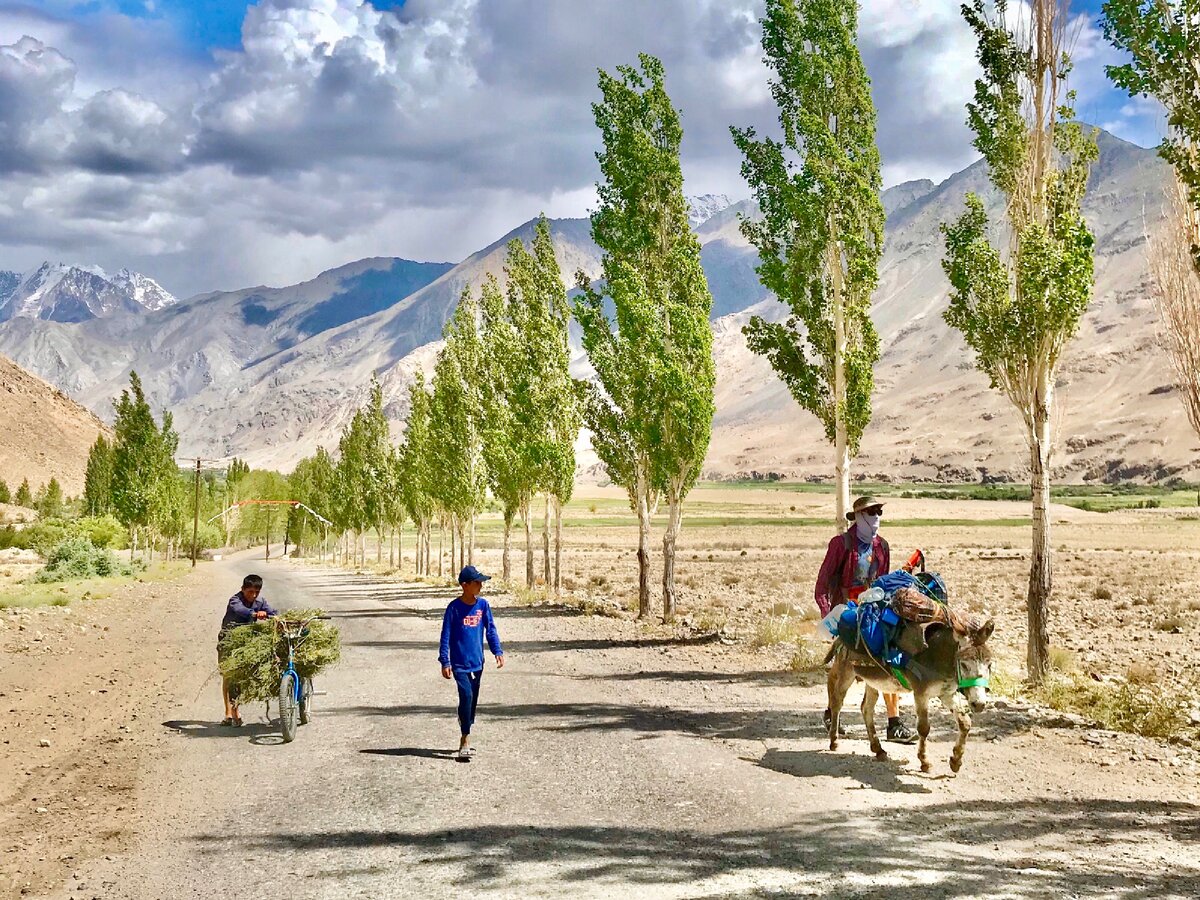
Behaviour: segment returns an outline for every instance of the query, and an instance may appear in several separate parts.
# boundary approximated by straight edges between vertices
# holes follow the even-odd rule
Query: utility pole
[[[194,483],[194,513],[193,538],[191,559],[193,569],[197,564],[198,541],[198,522],[200,499],[200,485],[201,459],[197,458],[195,462]]]

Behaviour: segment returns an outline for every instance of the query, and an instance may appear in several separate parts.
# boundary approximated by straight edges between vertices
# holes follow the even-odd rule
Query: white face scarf
[[[881,519],[881,515],[869,515],[864,512],[855,513],[856,530],[858,539],[865,543],[871,543],[879,530]]]

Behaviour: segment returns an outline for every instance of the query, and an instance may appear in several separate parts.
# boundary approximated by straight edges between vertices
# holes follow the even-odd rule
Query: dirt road
[[[495,601],[509,665],[485,671],[474,762],[461,764],[449,757],[457,738],[453,686],[439,677],[435,642],[447,589],[379,582],[372,577],[273,561],[266,567],[267,596],[284,606],[322,605],[338,618],[345,661],[321,681],[316,720],[286,746],[255,705],[241,730],[220,728],[213,641],[221,606],[248,564],[236,560],[204,566],[182,583],[120,599],[92,618],[137,609],[152,626],[109,630],[104,652],[139,650],[122,698],[137,704],[112,713],[110,695],[91,695],[94,712],[57,733],[41,762],[29,727],[5,730],[4,771],[22,779],[3,799],[4,886],[54,898],[380,898],[418,896],[607,897],[925,896],[946,897],[1191,897],[1200,893],[1200,809],[1194,757],[1166,747],[1005,709],[979,717],[962,774],[948,778],[949,722],[938,716],[934,775],[916,773],[914,748],[894,748],[891,762],[877,763],[857,738],[830,755],[818,733],[822,691],[765,668],[755,656],[705,639],[678,639],[627,621]],[[51,691],[58,672],[86,670],[98,641],[51,661],[27,691]],[[75,770],[74,781],[39,786],[37,764]],[[81,743],[66,757],[65,739]]]

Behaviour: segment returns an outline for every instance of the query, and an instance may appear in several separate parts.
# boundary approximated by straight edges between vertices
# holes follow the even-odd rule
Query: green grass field
[[[1118,509],[1143,508],[1192,508],[1200,506],[1200,486],[1187,485],[1171,487],[1128,484],[1106,485],[1064,485],[1052,485],[1051,495],[1054,502],[1086,510],[1105,512]],[[891,484],[863,482],[854,484],[852,490],[855,495],[870,494],[883,497],[987,501],[992,500],[1027,501],[1031,498],[1028,485],[1002,484],[951,484],[929,483]],[[833,494],[834,486],[830,484],[752,480],[722,482],[706,482],[697,486],[707,489],[744,489],[811,494]]]

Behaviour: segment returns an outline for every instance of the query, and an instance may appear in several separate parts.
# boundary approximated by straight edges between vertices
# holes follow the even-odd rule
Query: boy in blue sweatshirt
[[[504,655],[490,606],[480,595],[483,582],[491,579],[469,564],[461,570],[458,581],[463,594],[450,603],[445,612],[441,631],[439,661],[443,678],[456,680],[459,696],[458,715],[461,731],[458,759],[467,762],[474,751],[469,745],[469,738],[477,707],[484,661],[483,644],[485,638],[499,668],[504,667]]]

